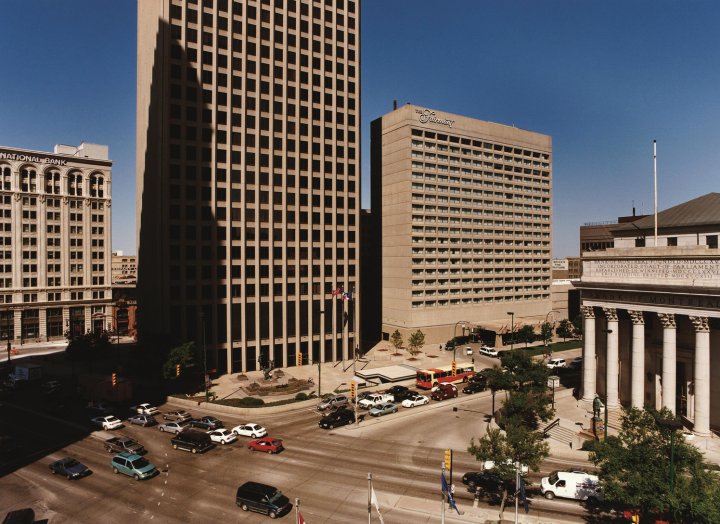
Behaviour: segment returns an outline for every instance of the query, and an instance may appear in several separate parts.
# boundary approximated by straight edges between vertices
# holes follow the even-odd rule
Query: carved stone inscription
[[[659,280],[710,280],[720,278],[720,259],[685,259],[681,260],[673,259],[644,259],[638,260],[618,259],[616,260],[600,260],[586,261],[588,271],[585,273],[589,277],[624,278],[637,278]]]

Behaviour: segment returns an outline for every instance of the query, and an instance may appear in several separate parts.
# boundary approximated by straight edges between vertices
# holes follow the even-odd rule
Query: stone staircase
[[[616,431],[621,431],[622,427],[622,423],[621,418],[623,413],[621,409],[612,409],[608,411],[608,426]]]
[[[556,425],[550,429],[547,433],[548,438],[555,440],[569,446],[570,444],[575,442],[577,438],[577,431],[573,429],[569,429],[561,426],[562,425]]]

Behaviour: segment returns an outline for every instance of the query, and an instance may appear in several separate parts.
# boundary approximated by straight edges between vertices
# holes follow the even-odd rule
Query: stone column
[[[696,317],[690,316],[692,322],[695,330],[694,387],[694,433],[701,436],[710,436],[710,351],[709,328],[708,317]]]
[[[607,319],[607,337],[606,360],[606,407],[610,409],[619,407],[619,376],[618,323],[617,310],[614,308],[602,308]]]
[[[640,409],[644,408],[644,380],[645,368],[644,319],[642,311],[629,311],[633,326],[632,331],[631,398],[631,406]]]
[[[596,393],[596,363],[595,340],[595,314],[592,306],[582,306],[581,311],[584,318],[583,337],[583,400],[589,402],[594,400]]]
[[[667,314],[662,313],[658,314],[663,326],[663,343],[662,366],[662,402],[661,406],[667,408],[675,414],[676,408],[676,323],[674,314]]]

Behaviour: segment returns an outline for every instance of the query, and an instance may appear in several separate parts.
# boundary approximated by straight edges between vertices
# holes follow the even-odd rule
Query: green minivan
[[[122,473],[132,477],[136,480],[146,479],[154,476],[159,473],[156,467],[146,459],[136,454],[128,452],[123,452],[114,456],[111,461],[111,466],[115,474]]]

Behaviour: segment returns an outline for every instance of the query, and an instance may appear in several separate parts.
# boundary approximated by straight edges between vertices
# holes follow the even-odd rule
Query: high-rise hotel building
[[[373,121],[371,127],[372,210],[381,239],[379,286],[382,291],[382,331],[385,338],[397,329],[405,336],[420,328],[428,341],[444,341],[452,337],[459,321],[501,332],[511,324],[511,312],[516,324],[535,324],[550,311],[552,156],[551,136],[407,104]]]
[[[304,364],[348,358],[356,344],[355,301],[333,299],[332,290],[359,290],[359,252],[360,171],[359,164],[360,83],[359,0],[143,0],[138,5],[137,211],[138,217],[138,322],[140,338],[167,343],[193,341],[207,348],[208,367],[220,373],[247,371],[270,362],[278,367],[296,365],[300,352]]]
[[[5,147],[0,146],[0,342],[14,345],[64,339],[66,331],[77,336],[92,331],[114,331],[111,285],[111,168],[107,146],[84,143],[79,146],[56,145],[53,153]]]

